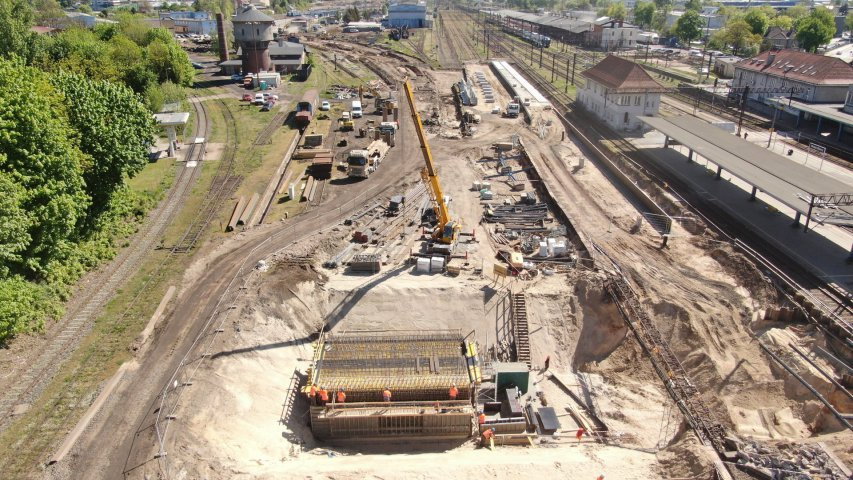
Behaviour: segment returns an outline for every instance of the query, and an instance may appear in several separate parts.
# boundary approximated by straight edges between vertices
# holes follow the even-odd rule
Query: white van
[[[354,118],[361,118],[362,116],[362,106],[360,101],[359,100],[356,100],[352,101],[352,106],[351,110],[353,119]]]

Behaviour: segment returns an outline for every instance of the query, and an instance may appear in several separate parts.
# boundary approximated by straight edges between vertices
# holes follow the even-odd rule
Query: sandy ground
[[[449,475],[487,475],[494,478],[546,476],[593,478],[603,472],[607,478],[709,478],[708,461],[625,326],[614,306],[604,299],[601,273],[582,271],[502,284],[468,270],[457,278],[414,274],[410,266],[388,265],[376,276],[352,275],[316,267],[336,250],[317,239],[305,243],[307,253],[316,253],[314,266],[294,266],[281,261],[248,288],[232,334],[197,376],[199,380],[183,401],[170,448],[169,471],[178,478],[445,478]],[[763,308],[777,301],[770,287],[726,247],[676,226],[677,235],[667,249],[659,249],[660,237],[646,222],[636,233],[631,229],[640,212],[591,160],[576,170],[584,151],[569,138],[563,141],[553,114],[542,112],[535,132],[519,121],[485,115],[474,136],[463,140],[446,139],[436,131],[429,137],[454,217],[462,220],[465,232],[475,229],[480,242],[469,247],[470,263],[488,273],[495,254],[479,221],[483,208],[471,184],[488,176],[488,169],[477,162],[492,143],[520,135],[531,153],[549,166],[540,174],[560,205],[586,237],[593,239],[627,270],[645,298],[645,306],[720,420],[738,434],[770,439],[806,439],[832,425],[811,399],[770,365],[752,337],[755,330],[768,341],[800,340],[804,333],[758,321]],[[393,449],[351,451],[325,448],[314,442],[300,413],[281,418],[294,373],[305,370],[311,355],[310,336],[326,321],[333,330],[372,329],[413,330],[452,328],[475,332],[482,345],[500,343],[501,298],[509,287],[527,294],[534,366],[550,354],[552,369],[589,386],[576,391],[607,424],[616,445],[558,443],[537,448],[503,447],[496,452],[478,450],[471,444],[444,447],[404,446]],[[553,404],[564,410],[573,401],[548,378],[538,375],[536,386]],[[452,110],[438,94],[418,93],[422,115],[436,106],[443,123],[453,121]],[[446,92],[460,74],[446,72],[430,74],[438,92]],[[846,435],[826,437],[843,455]],[[564,433],[568,436],[577,427],[565,416]]]

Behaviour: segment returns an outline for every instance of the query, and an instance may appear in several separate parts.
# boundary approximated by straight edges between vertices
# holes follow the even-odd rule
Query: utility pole
[[[574,87],[575,84],[574,77],[575,79],[576,61],[577,57],[577,53],[573,53],[572,64],[572,68],[571,83]]]
[[[741,97],[739,117],[737,136],[741,136],[741,134],[744,112],[745,106],[748,96],[749,86],[745,86],[743,91]]]
[[[551,83],[554,83],[555,79],[555,69],[556,55],[552,55],[552,61],[551,74],[552,72],[551,79]]]
[[[544,49],[540,43],[539,52],[540,50],[539,61],[539,68],[542,68],[543,53]]]
[[[569,67],[570,63],[568,59],[566,61],[565,80],[565,84],[564,93],[567,93],[568,89],[569,81]],[[573,81],[573,76],[572,78],[572,83]]]

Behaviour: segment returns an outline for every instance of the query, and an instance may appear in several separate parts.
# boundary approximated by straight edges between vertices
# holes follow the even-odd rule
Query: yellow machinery
[[[404,83],[404,88],[422,153],[426,166],[422,173],[422,177],[429,187],[430,194],[438,221],[437,226],[433,234],[433,239],[438,242],[449,245],[456,245],[461,227],[459,223],[450,219],[449,213],[435,168],[432,157],[430,148],[426,140],[421,121],[416,109],[414,95],[410,84],[407,79]]]

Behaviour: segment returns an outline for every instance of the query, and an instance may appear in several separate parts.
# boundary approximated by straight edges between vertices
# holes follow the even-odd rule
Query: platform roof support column
[[[753,186],[749,200],[751,201],[755,201],[756,199],[757,187],[755,186]]]
[[[806,215],[806,220],[804,226],[804,233],[808,232],[808,228],[810,223],[810,219],[814,205],[815,200],[813,195],[810,200],[809,207],[808,211]]]
[[[717,172],[715,178],[715,180],[720,180],[722,171],[723,170],[721,166],[718,166]]]
[[[688,163],[691,163],[693,159],[693,155],[694,153],[692,149],[689,149],[689,152],[687,160]]]
[[[843,132],[844,128],[844,124],[839,122],[839,126],[837,135],[836,140],[840,142],[842,139]]]
[[[803,112],[802,111],[798,111],[797,113],[796,128],[799,128],[803,116]]]
[[[794,222],[793,220],[792,227],[798,227],[799,225],[800,220],[801,216],[801,212],[797,211],[795,215]]]
[[[818,117],[818,122],[817,126],[816,133],[820,134],[822,127],[823,117]]]
[[[669,137],[670,136],[666,135],[665,136],[664,148],[668,148],[669,146]]]

